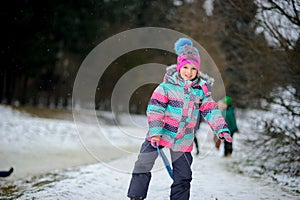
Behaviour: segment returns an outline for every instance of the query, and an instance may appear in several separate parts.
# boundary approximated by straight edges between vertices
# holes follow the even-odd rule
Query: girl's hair
[[[199,85],[201,77],[200,75],[201,74],[197,74],[198,82]]]

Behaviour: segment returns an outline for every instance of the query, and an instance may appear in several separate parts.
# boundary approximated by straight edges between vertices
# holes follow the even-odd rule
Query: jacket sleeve
[[[160,84],[154,91],[149,102],[147,109],[147,114],[149,127],[149,131],[150,137],[157,135],[161,135],[163,130],[164,124],[164,120],[165,112],[167,105],[168,101],[168,97],[166,92],[163,86],[163,84]]]
[[[204,95],[206,97],[204,97],[201,105],[200,106],[200,111],[203,117],[207,122],[215,134],[219,137],[219,134],[223,132],[227,132],[230,133],[230,132],[224,119],[222,116],[221,112],[218,108],[218,106],[216,102],[213,99],[210,94],[208,96]]]

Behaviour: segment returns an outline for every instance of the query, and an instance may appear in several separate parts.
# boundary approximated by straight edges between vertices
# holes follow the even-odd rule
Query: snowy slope
[[[0,113],[2,117],[0,124],[0,149],[1,169],[6,169],[11,165],[15,167],[15,173],[9,178],[1,180],[0,197],[4,199],[10,197],[20,199],[126,199],[126,194],[132,170],[142,138],[144,128],[131,127],[101,126],[101,134],[99,139],[99,128],[89,124],[81,124],[86,132],[78,137],[75,124],[71,121],[37,118],[13,110],[9,107],[0,106]],[[197,133],[200,144],[200,156],[194,156],[193,169],[193,177],[191,193],[191,200],[212,199],[225,200],[280,199],[299,199],[300,195],[282,190],[279,185],[257,178],[250,178],[244,175],[235,173],[229,167],[233,160],[238,159],[235,154],[230,158],[222,158],[222,150],[218,152],[214,147],[211,132],[204,122]],[[171,182],[159,158],[153,171],[153,178],[150,185],[148,199],[162,200],[169,199],[169,189]],[[236,152],[244,151],[239,140],[244,136],[240,135],[235,136],[234,148]],[[140,124],[145,124],[145,117],[138,117],[134,120],[141,120]],[[241,125],[241,134],[246,126]],[[105,113],[106,117],[109,118],[109,113]]]

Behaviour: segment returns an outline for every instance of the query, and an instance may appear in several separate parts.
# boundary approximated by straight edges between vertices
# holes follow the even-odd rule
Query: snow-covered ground
[[[69,167],[109,160],[128,154],[137,148],[138,144],[138,140],[134,137],[129,137],[122,133],[130,132],[139,134],[139,130],[128,127],[123,127],[124,131],[120,133],[119,127],[110,126],[103,126],[99,127],[88,123],[84,124],[78,123],[76,127],[73,121],[41,118],[36,117],[32,117],[28,114],[17,111],[5,106],[0,106],[0,114],[1,118],[0,125],[0,135],[1,139],[0,144],[0,170],[4,170],[10,166],[15,166],[14,174],[10,179],[16,179],[48,172],[55,169],[62,169]],[[84,130],[79,133],[77,130]],[[106,152],[104,155],[102,152]]]
[[[0,125],[0,170],[4,170],[12,166],[16,169],[10,178],[0,179],[0,199],[125,199],[133,165],[136,158],[139,146],[142,142],[146,129],[146,117],[135,116],[134,120],[138,126],[128,126],[126,122],[133,121],[126,116],[121,119],[122,126],[110,126],[100,119],[99,124],[83,123],[76,124],[72,121],[33,117],[15,110],[9,107],[0,105],[0,114],[1,118]],[[212,135],[207,125],[203,122],[197,134],[200,144],[200,156],[194,156],[193,169],[193,177],[191,193],[191,200],[212,199],[224,200],[283,199],[299,199],[300,195],[283,189],[277,184],[258,178],[251,178],[235,172],[230,168],[232,161],[239,159],[236,153],[230,158],[222,158],[222,150],[216,150],[212,141]],[[158,159],[153,171],[153,175],[147,199],[164,200],[169,198],[169,189],[171,181],[163,167],[162,161]],[[240,134],[236,134],[234,140],[234,152],[243,152],[243,148],[240,141],[247,127],[246,120],[238,120]],[[107,119],[111,118],[110,113],[100,113]]]

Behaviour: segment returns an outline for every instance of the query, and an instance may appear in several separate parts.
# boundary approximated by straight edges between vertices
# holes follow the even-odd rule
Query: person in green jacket
[[[238,131],[235,114],[234,108],[232,104],[232,98],[228,96],[226,96],[220,101],[219,102],[219,108],[221,111],[222,115],[224,118],[230,131],[231,137],[233,137],[233,134]],[[232,153],[233,149],[232,147],[232,143],[227,143],[229,142],[224,141],[224,156],[226,157],[230,157]]]

